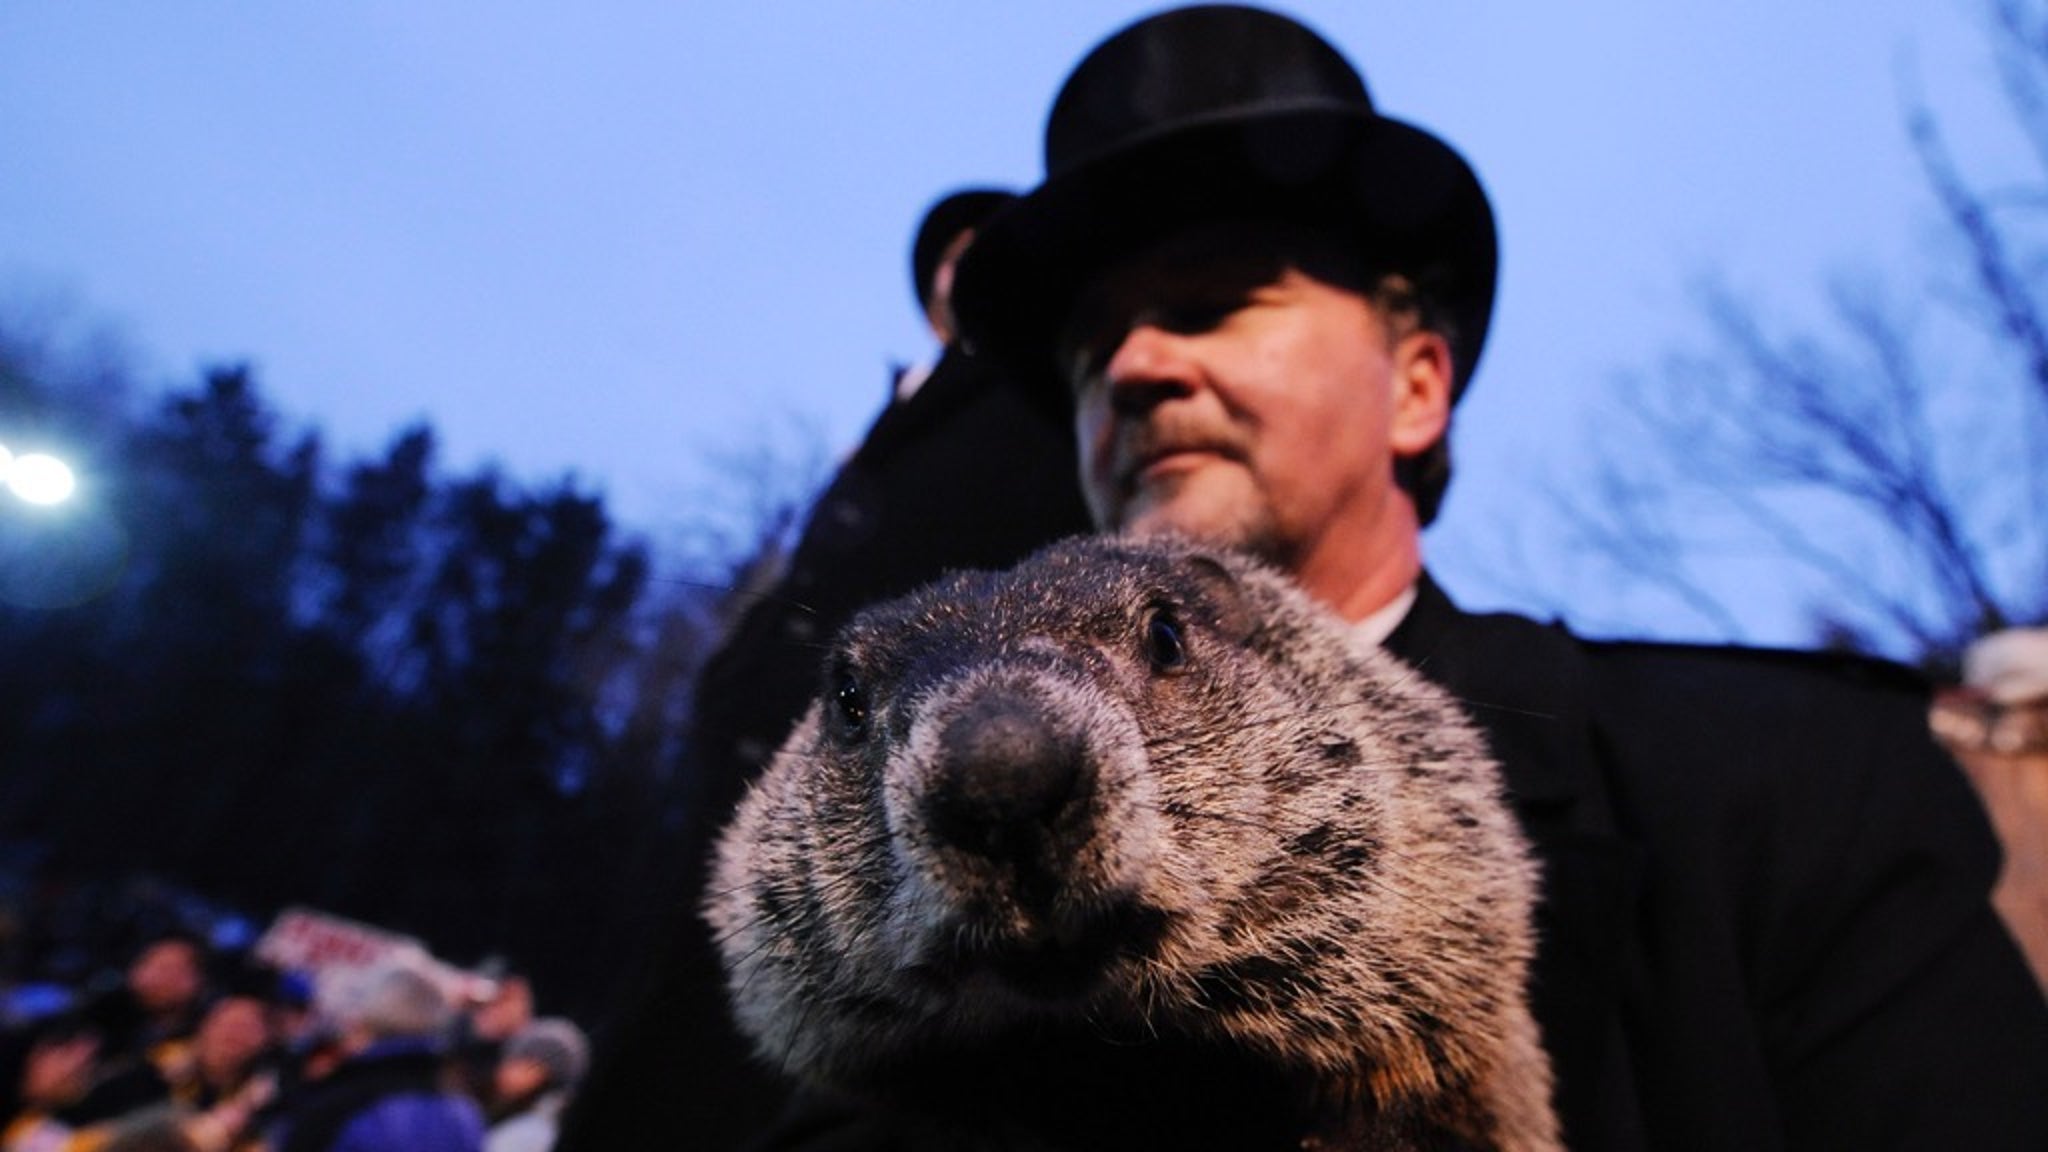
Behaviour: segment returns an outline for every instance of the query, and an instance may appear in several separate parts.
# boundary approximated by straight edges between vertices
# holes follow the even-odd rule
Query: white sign
[[[308,908],[292,907],[281,911],[254,947],[255,957],[274,968],[301,971],[313,977],[317,1002],[325,1008],[355,989],[356,983],[373,968],[388,963],[406,963],[434,979],[454,1003],[465,1004],[487,1000],[495,984],[489,978],[454,967],[435,958],[419,940],[360,922]]]

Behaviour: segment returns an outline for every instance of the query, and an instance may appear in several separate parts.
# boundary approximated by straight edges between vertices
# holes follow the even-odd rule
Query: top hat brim
[[[1391,271],[1428,271],[1431,288],[1453,321],[1454,395],[1461,394],[1483,347],[1496,286],[1497,242],[1492,210],[1474,171],[1452,148],[1425,130],[1357,108],[1317,105],[1186,124],[1070,166],[1001,211],[983,226],[956,272],[954,304],[965,338],[976,351],[1025,367],[1028,379],[1058,381],[1053,369],[1056,340],[1079,291],[1101,270],[1193,225],[1230,219],[1273,220],[1328,228],[1358,248],[1366,266]]]

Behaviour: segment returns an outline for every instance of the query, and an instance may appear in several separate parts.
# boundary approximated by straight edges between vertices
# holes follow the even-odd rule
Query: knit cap
[[[2048,698],[2048,628],[2016,628],[1992,634],[1981,639],[1967,650],[1963,664],[1964,681],[1998,703],[2010,705]]]
[[[547,1069],[551,1083],[560,1086],[573,1086],[582,1076],[588,1063],[588,1044],[583,1032],[571,1021],[558,1017],[544,1017],[535,1020],[508,1040],[502,1055],[504,1060],[528,1059]]]

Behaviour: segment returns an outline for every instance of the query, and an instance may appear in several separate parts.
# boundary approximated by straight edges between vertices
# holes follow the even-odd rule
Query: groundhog
[[[901,1145],[941,1148],[1558,1149],[1549,1066],[1525,997],[1537,876],[1483,740],[1449,697],[1262,564],[1181,541],[1085,538],[1053,546],[1007,573],[960,573],[853,618],[826,655],[819,695],[723,832],[705,912],[724,956],[734,1013],[765,1059],[813,1090],[874,1107]]]

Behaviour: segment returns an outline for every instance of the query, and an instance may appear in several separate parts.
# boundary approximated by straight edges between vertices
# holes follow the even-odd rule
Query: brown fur
[[[812,1085],[884,1101],[943,1146],[1458,1148],[1537,1152],[1558,1148],[1547,1064],[1524,999],[1537,875],[1481,739],[1446,696],[1259,564],[1177,543],[1090,539],[1059,544],[1006,574],[964,573],[857,617],[838,638],[815,703],[747,798],[722,839],[707,914],[724,951],[735,1012],[765,1058]]]

